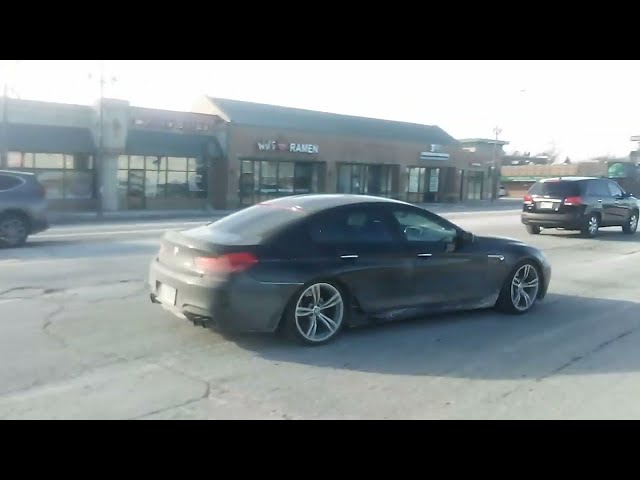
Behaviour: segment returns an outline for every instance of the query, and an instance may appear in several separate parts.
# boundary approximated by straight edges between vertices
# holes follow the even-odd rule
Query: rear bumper
[[[238,332],[272,332],[276,330],[289,300],[300,286],[296,284],[281,284],[260,282],[245,273],[223,281],[178,273],[167,268],[154,259],[150,266],[147,284],[152,302],[159,303],[158,288],[161,283],[176,289],[175,304],[162,303],[163,307],[177,315],[191,320],[198,319],[214,325],[222,330]]]
[[[561,213],[537,213],[523,212],[521,215],[521,222],[525,225],[531,225],[546,228],[557,228],[574,229],[579,230],[581,226],[582,217],[579,212]]]

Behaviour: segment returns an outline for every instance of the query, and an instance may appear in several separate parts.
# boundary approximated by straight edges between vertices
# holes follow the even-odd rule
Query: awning
[[[9,151],[16,151],[38,153],[83,153],[90,154],[95,152],[95,145],[90,131],[85,128],[67,127],[38,125],[16,124],[9,123],[7,126],[7,142]]]
[[[161,132],[147,131],[138,131],[134,130],[129,132],[126,144],[126,152],[131,155],[148,155],[185,157],[197,157],[208,156],[216,158],[222,156],[222,151],[216,138],[211,136],[184,134],[177,134]]]

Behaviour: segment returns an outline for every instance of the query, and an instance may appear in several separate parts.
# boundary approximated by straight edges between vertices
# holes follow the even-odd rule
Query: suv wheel
[[[542,229],[538,226],[534,225],[527,225],[526,227],[527,233],[535,235],[540,234],[541,230]]]
[[[626,223],[622,227],[624,234],[633,234],[636,232],[638,225],[638,220],[639,216],[638,211],[634,210],[629,217]]]
[[[21,246],[26,242],[29,231],[29,227],[27,221],[22,216],[11,214],[0,217],[0,245],[4,246],[13,247]]]
[[[584,223],[581,231],[583,235],[589,238],[593,238],[597,236],[600,226],[600,218],[597,214],[593,213],[585,217]]]

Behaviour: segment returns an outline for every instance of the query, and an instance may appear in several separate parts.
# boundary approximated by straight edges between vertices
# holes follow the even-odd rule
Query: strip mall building
[[[106,99],[92,107],[11,99],[2,102],[1,152],[0,168],[33,171],[47,188],[51,209],[62,211],[95,211],[101,203],[103,211],[178,209],[234,209],[279,196],[306,193],[355,193],[397,198],[413,202],[453,202],[491,197],[488,164],[463,149],[463,145],[439,127],[327,113],[215,98],[202,97],[189,113],[135,107],[125,101]]]

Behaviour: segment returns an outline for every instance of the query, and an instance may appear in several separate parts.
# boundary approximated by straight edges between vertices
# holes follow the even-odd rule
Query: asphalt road
[[[522,238],[544,249],[554,268],[549,297],[525,317],[513,317],[487,311],[457,314],[347,331],[331,345],[314,348],[299,347],[271,335],[242,335],[227,338],[174,317],[149,301],[143,284],[147,267],[163,230],[200,224],[197,219],[179,223],[153,222],[57,227],[34,237],[24,249],[0,250],[0,418],[199,419],[257,418],[290,419],[358,418],[511,419],[640,418],[640,295],[636,279],[640,278],[640,235],[626,236],[617,229],[604,229],[597,240],[584,240],[572,233],[550,231],[539,236],[528,236],[514,212],[450,214],[451,219],[474,232]]]

